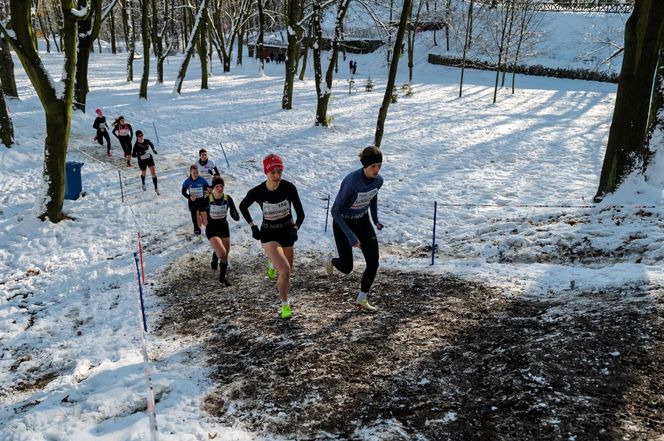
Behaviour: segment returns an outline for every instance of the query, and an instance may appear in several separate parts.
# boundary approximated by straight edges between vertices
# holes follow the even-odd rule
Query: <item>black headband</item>
[[[375,154],[361,158],[361,162],[363,166],[363,167],[367,167],[373,164],[378,163],[382,163],[382,153],[380,152]]]

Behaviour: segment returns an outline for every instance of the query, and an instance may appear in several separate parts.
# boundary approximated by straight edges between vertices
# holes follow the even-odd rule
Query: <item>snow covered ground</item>
[[[175,258],[190,253],[209,253],[207,245],[192,238],[188,211],[179,189],[200,148],[205,147],[228,179],[226,191],[238,200],[263,178],[260,159],[269,152],[279,153],[285,160],[285,178],[297,184],[307,215],[297,246],[301,251],[329,250],[333,244],[331,232],[324,233],[326,196],[334,197],[342,176],[359,166],[356,154],[372,140],[386,78],[383,52],[360,56],[353,92],[348,94],[348,68],[341,63],[330,105],[335,124],[327,129],[314,126],[315,90],[311,75],[296,84],[293,111],[280,110],[283,65],[268,64],[262,79],[252,58],[226,75],[215,64],[209,90],[199,91],[198,62],[191,63],[182,95],[173,94],[171,85],[180,59],[169,59],[166,86],[151,85],[147,102],[138,100],[138,82],[124,81],[124,55],[91,56],[88,108],[102,107],[109,120],[121,114],[156,144],[161,196],[141,191],[137,168],[124,167],[117,141],[113,140],[113,159],[104,157],[105,149],[92,142],[94,112],[74,114],[68,161],[81,161],[84,197],[65,203],[65,211],[76,220],[54,224],[40,222],[34,213],[42,166],[45,126],[41,106],[18,62],[16,71],[21,100],[9,102],[17,143],[10,149],[0,148],[0,366],[0,440],[149,440],[145,403],[146,385],[141,358],[134,254],[141,233],[148,282],[158,282],[160,271]],[[573,302],[581,292],[632,285],[654,294],[664,280],[660,263],[664,256],[662,195],[663,158],[657,156],[650,183],[636,176],[597,207],[590,203],[596,189],[615,97],[615,84],[519,77],[515,96],[501,89],[497,105],[491,104],[493,73],[467,71],[463,98],[458,97],[459,70],[426,64],[427,39],[418,48],[413,95],[391,105],[383,143],[385,184],[379,195],[379,213],[386,228],[378,235],[383,252],[382,270],[393,268],[453,275],[482,282],[519,296],[555,295]],[[222,427],[199,408],[201,398],[211,387],[195,341],[149,338],[160,440],[255,439],[256,435],[237,427]],[[261,253],[244,222],[230,225],[235,255]],[[429,266],[434,200],[438,203],[437,241],[439,248],[435,266]],[[146,289],[148,327],[155,321],[161,307]],[[60,71],[61,61],[57,55],[41,54],[53,75]],[[401,59],[398,85],[407,81],[407,67]],[[377,85],[370,94],[363,87],[370,75]],[[123,179],[126,202],[121,202],[119,171]],[[230,166],[225,165],[222,143]]]

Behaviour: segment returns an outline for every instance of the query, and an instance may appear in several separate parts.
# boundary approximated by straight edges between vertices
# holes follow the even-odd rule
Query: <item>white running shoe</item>
[[[160,195],[160,193],[158,189],[156,188],[155,187],[155,191],[157,195]]]
[[[145,191],[146,191],[146,187],[145,183],[142,183],[142,190]]]
[[[330,251],[324,259],[324,265],[326,273],[331,276],[333,273],[334,267],[332,263],[333,254]]]

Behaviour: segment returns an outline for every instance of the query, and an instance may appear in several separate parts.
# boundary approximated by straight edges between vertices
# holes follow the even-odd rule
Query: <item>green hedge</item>
[[[587,69],[577,69],[555,68],[547,67],[540,65],[516,65],[516,73],[520,74],[551,77],[558,78],[574,79],[594,81],[614,83],[618,82],[619,75],[614,73],[611,74]],[[461,58],[430,54],[427,61],[432,64],[461,67],[462,62]],[[495,70],[496,65],[479,60],[474,60],[466,59],[466,67],[475,69],[486,70]],[[512,72],[512,66],[508,65],[508,71]]]

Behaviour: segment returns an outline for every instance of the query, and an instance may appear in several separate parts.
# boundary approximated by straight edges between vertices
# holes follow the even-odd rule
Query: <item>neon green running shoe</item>
[[[267,264],[267,275],[270,280],[275,280],[277,277],[277,270],[274,268],[272,263],[270,259],[268,257]]]
[[[369,312],[376,312],[378,308],[370,304],[369,303],[366,299],[362,301],[357,300],[356,303],[356,307],[360,310],[366,311]]]
[[[281,319],[290,319],[292,315],[291,307],[290,304],[286,304],[281,306],[280,315]]]

